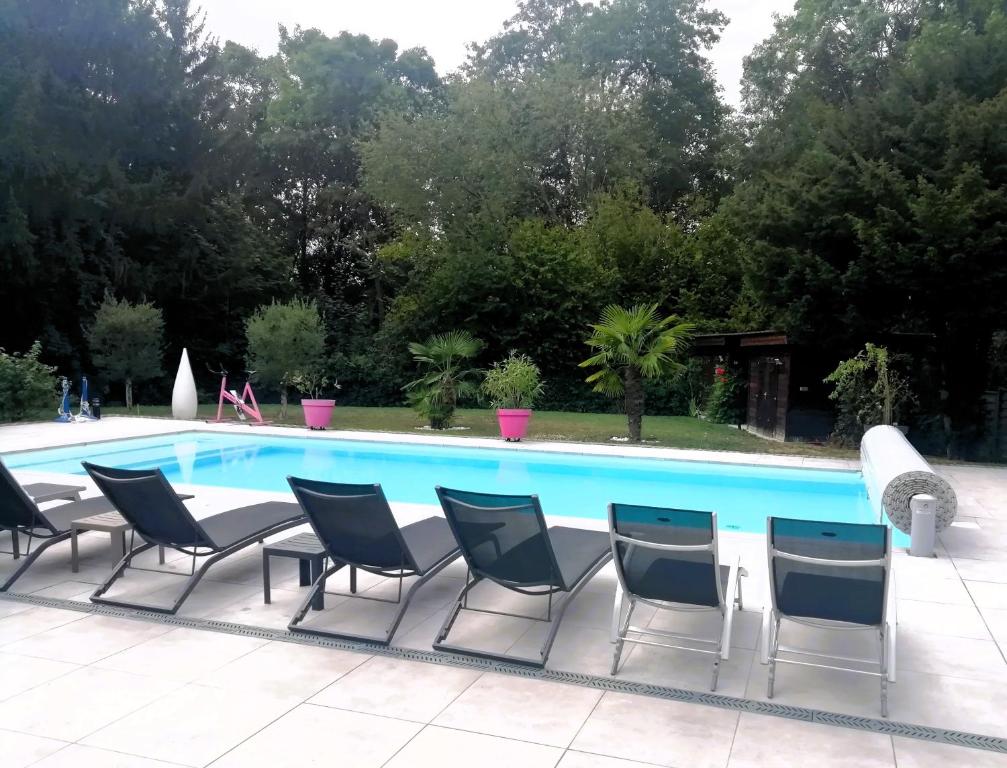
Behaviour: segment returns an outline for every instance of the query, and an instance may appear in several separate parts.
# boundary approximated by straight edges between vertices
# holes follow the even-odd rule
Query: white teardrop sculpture
[[[183,349],[172,392],[172,415],[174,419],[195,419],[197,414],[197,391],[192,371],[186,349]]]

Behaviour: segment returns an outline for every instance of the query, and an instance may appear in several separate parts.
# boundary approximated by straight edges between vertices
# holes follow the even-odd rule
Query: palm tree
[[[594,384],[594,390],[613,397],[624,395],[630,441],[640,442],[645,400],[643,379],[670,379],[685,367],[678,361],[691,341],[694,330],[693,324],[680,322],[676,316],[660,317],[657,304],[640,305],[628,309],[615,305],[608,306],[603,312],[600,322],[591,326],[593,333],[586,342],[596,353],[581,363],[579,367],[599,368],[585,380]]]
[[[475,394],[479,388],[475,380],[479,370],[465,367],[467,361],[476,356],[482,347],[482,342],[465,331],[453,331],[448,333],[431,336],[424,343],[414,342],[409,344],[409,350],[425,372],[418,378],[405,386],[411,404],[423,416],[428,419],[433,429],[446,429],[450,424],[458,401]]]

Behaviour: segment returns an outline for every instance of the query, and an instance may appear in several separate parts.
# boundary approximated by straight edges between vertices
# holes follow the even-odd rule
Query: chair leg
[[[46,539],[32,551],[27,554],[23,562],[0,587],[0,592],[7,592],[10,588],[46,549],[56,543],[66,540],[70,535],[69,531]],[[17,543],[13,548],[17,551]]]
[[[288,625],[289,630],[295,630],[300,629],[297,625],[302,621],[307,614],[309,610],[315,603],[316,594],[320,591],[324,590],[327,578],[343,567],[343,563],[334,563],[327,569],[322,571],[309,590],[307,595],[298,608]]]
[[[767,693],[767,697],[773,699],[774,692],[776,665],[776,660],[778,653],[780,629],[780,619],[774,617],[772,628],[772,640],[769,661],[769,669]]]
[[[79,573],[79,561],[78,540],[79,530],[74,526],[71,530],[71,573]]]
[[[475,578],[471,580],[467,579],[466,583],[460,591],[455,600],[435,638],[433,645],[435,648],[444,641],[450,632],[468,594],[482,579]]]
[[[636,604],[631,598],[629,602],[629,607],[624,621],[620,621],[620,624],[617,630],[617,636],[611,669],[611,673],[614,677],[618,672],[618,668],[621,656],[624,649],[626,633],[631,622],[631,618]],[[621,604],[622,596],[617,598]],[[621,615],[621,605],[619,606]]]
[[[268,551],[263,551],[262,556],[263,593],[264,599],[264,604],[271,604],[271,581],[269,555]]]
[[[879,631],[880,650],[880,675],[881,697],[881,709],[882,717],[888,718],[888,656],[887,650],[888,646],[888,642],[885,625],[883,623]]]
[[[615,588],[613,607],[610,630],[610,642],[614,643],[618,641],[619,637],[619,631],[622,621],[622,614],[625,602],[624,595],[621,584],[617,582]]]
[[[321,570],[314,582],[309,593],[288,625],[288,629],[305,633],[384,645],[389,645],[410,605],[413,598],[419,589],[451,562],[455,558],[448,558],[418,577],[403,597],[400,592],[398,607],[383,636],[372,636],[343,632],[336,632],[299,626],[312,606],[321,611],[325,583],[328,577],[346,565],[342,563],[336,563],[327,570]]]

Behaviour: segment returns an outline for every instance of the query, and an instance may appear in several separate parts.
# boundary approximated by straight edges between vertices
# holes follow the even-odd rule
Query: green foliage
[[[876,424],[895,424],[914,399],[906,377],[891,366],[891,361],[887,348],[868,343],[863,350],[854,357],[841,362],[824,381],[834,386],[830,398],[837,403],[838,411],[833,437],[839,444],[856,446],[865,431]]]
[[[715,423],[739,425],[745,422],[744,395],[746,390],[745,383],[737,373],[724,365],[718,364],[715,370],[713,383],[709,389],[703,410],[704,416],[710,421]]]
[[[323,372],[321,366],[317,368],[297,372],[290,376],[290,384],[306,398],[315,399],[320,399],[330,386],[337,390],[341,388],[338,382],[331,381]]]
[[[743,270],[746,289],[768,323],[787,331],[793,339],[850,352],[881,331],[931,338],[939,364],[928,386],[946,394],[927,398],[941,411],[930,415],[964,435],[975,422],[987,365],[992,333],[1002,326],[1002,297],[1007,290],[1007,264],[1002,257],[1007,236],[1007,146],[1001,128],[1007,116],[1007,21],[1002,4],[971,0],[962,3],[813,0],[779,22],[776,33],[749,62],[749,105],[753,134],[743,181],[722,210],[743,238]]]
[[[144,302],[133,304],[124,299],[119,300],[108,293],[98,309],[88,335],[88,339],[92,360],[108,380],[124,382],[126,408],[133,408],[133,382],[151,379],[162,375],[164,323],[161,310],[150,303]]]
[[[324,375],[322,368],[325,364],[325,330],[317,306],[314,302],[301,299],[294,299],[287,303],[275,302],[259,307],[246,323],[246,332],[249,368],[256,371],[266,385],[279,387],[281,395],[281,411],[286,414],[287,390],[298,376],[303,383],[308,376],[314,380]]]
[[[71,372],[91,369],[85,325],[107,293],[161,307],[168,347],[187,346],[193,358],[236,368],[246,356],[245,322],[259,305],[297,295],[315,300],[334,354],[330,362],[354,403],[397,403],[412,364],[401,340],[426,338],[444,328],[466,328],[488,344],[470,364],[485,364],[519,348],[539,363],[551,385],[539,405],[584,409],[612,407],[575,381],[584,323],[610,305],[654,305],[710,331],[778,329],[794,341],[848,355],[882,331],[932,344],[921,417],[950,433],[971,434],[981,387],[1000,378],[990,337],[1003,326],[1001,297],[1007,293],[1007,140],[1007,19],[1002,1],[803,0],[746,59],[743,112],[734,117],[721,101],[707,53],[727,20],[701,0],[524,0],[501,31],[475,47],[460,74],[442,83],[427,52],[364,36],[307,29],[282,30],[278,53],[269,57],[207,37],[189,0],[0,1],[0,322],[9,348],[23,349],[41,338],[49,360]],[[677,412],[703,401],[683,380],[642,385],[650,407]],[[159,374],[150,390],[166,395],[171,380]]]
[[[476,356],[483,344],[466,331],[453,331],[432,336],[422,343],[414,342],[407,347],[422,370],[421,376],[406,385],[409,402],[420,415],[427,419],[433,429],[445,429],[449,427],[458,403],[477,394],[478,390],[477,377],[480,371],[467,367],[470,360]]]
[[[586,343],[596,353],[581,363],[581,367],[598,369],[585,380],[594,385],[595,391],[614,397],[624,396],[630,441],[640,442],[645,401],[644,380],[669,380],[685,369],[680,360],[692,338],[694,326],[680,321],[676,316],[661,317],[656,305],[638,305],[628,309],[613,304],[605,309],[599,322],[591,326],[593,332]]]
[[[36,341],[26,354],[8,353],[0,347],[0,421],[16,421],[32,415],[41,410],[56,405],[56,385],[55,368],[40,362],[41,343]]]
[[[495,363],[486,373],[482,385],[482,390],[491,400],[492,407],[508,409],[531,409],[544,388],[539,368],[529,356],[512,351],[505,360]]]

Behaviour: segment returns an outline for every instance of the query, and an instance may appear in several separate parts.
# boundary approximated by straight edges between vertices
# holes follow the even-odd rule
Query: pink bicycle
[[[257,371],[247,371],[244,387],[240,397],[235,389],[227,389],[227,371],[221,367],[220,371],[208,370],[221,376],[221,381],[217,414],[215,419],[207,421],[210,423],[220,423],[234,420],[222,418],[225,401],[232,405],[238,420],[254,426],[268,424],[263,418],[250,383],[252,377]]]

